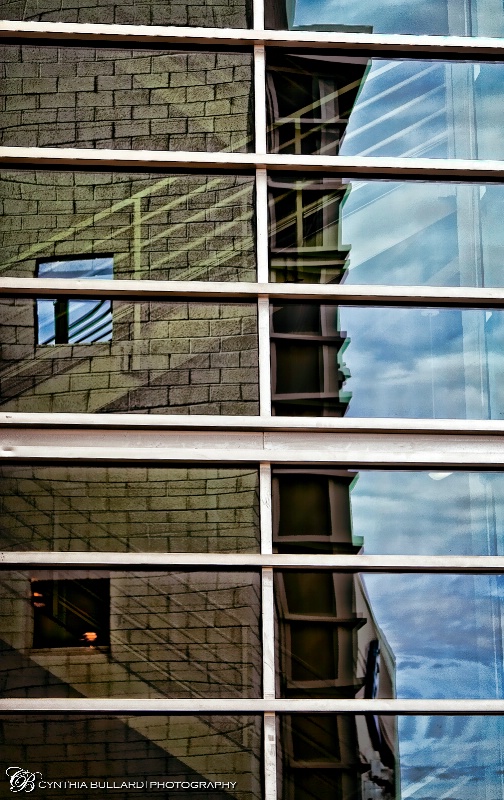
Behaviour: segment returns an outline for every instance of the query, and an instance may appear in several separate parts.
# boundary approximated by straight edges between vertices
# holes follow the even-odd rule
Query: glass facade
[[[486,1],[386,4],[378,11],[365,3],[262,3],[128,4],[5,2],[3,28],[0,157],[0,424],[4,433],[0,455],[0,629],[0,796],[31,792],[42,798],[176,796],[244,800],[493,800],[504,795],[503,575],[503,277],[502,10]]]
[[[269,151],[273,153],[367,156],[480,159],[502,159],[504,152],[499,134],[503,65],[498,63],[464,63],[444,61],[391,60],[340,56],[273,53],[269,58],[268,73]]]
[[[0,195],[3,213],[0,223],[1,258],[0,275],[26,277],[94,277],[123,279],[240,281],[255,280],[254,203],[254,177],[249,175],[154,174],[119,172],[5,170],[0,173]],[[77,271],[77,262],[83,266]],[[98,270],[97,261],[103,262]]]
[[[504,242],[498,220],[504,212],[504,194],[502,185],[392,181],[369,181],[342,179],[335,177],[302,178],[297,175],[269,174],[270,246],[270,279],[274,282],[305,283],[343,283],[355,285],[503,286],[502,262]]]
[[[257,414],[257,343],[256,310],[253,305],[216,305],[154,302],[136,303],[116,301],[112,303],[111,334],[107,340],[83,338],[76,342],[57,343],[37,340],[34,322],[37,315],[39,330],[46,318],[40,319],[40,307],[54,304],[56,314],[59,301],[20,299],[2,300],[1,342],[4,354],[2,375],[3,409],[13,411],[48,411],[150,413]],[[93,330],[93,317],[80,324],[88,332]]]
[[[2,50],[6,80],[3,84],[3,101],[5,112],[2,116],[0,143],[6,146],[47,146],[120,149],[248,152],[252,140],[250,110],[252,75],[252,59],[249,53],[195,53],[87,48],[45,47],[3,45]]]

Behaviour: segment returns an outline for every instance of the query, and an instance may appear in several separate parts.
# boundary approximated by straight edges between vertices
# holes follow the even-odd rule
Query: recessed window
[[[112,340],[112,305],[109,299],[91,300],[72,299],[62,297],[53,299],[37,299],[37,341],[39,345],[72,344],[104,342]],[[113,256],[99,257],[44,261],[38,263],[37,276],[43,278],[90,278],[113,279]]]
[[[109,579],[98,579],[66,580],[31,580],[31,596],[34,613],[33,648],[90,647],[102,647],[110,645],[110,588]]]

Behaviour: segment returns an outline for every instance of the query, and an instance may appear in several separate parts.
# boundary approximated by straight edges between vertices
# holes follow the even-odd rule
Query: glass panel
[[[0,785],[3,797],[11,796],[9,784],[20,785],[34,777],[34,795],[49,800],[59,800],[63,797],[75,797],[81,800],[95,800],[109,794],[120,800],[158,796],[192,799],[211,800],[261,800],[261,717],[249,715],[188,716],[142,715],[128,716],[92,715],[94,714],[44,716],[35,714],[2,715],[0,719]],[[17,775],[12,766],[26,773]],[[31,791],[28,784],[21,792]]]
[[[320,334],[298,331],[299,303],[273,307],[272,329],[273,409],[277,415],[375,417],[499,419],[504,415],[504,397],[501,386],[499,366],[504,343],[504,314],[498,310],[439,308],[364,307],[317,305],[321,323]],[[296,361],[288,349],[292,343],[293,351],[302,344],[312,363],[319,366],[318,382],[312,380],[309,387],[296,377]],[[281,318],[281,332],[277,331],[276,314]],[[293,374],[290,383],[283,377]],[[287,333],[289,323],[292,333]]]
[[[504,15],[502,5],[491,0],[471,0],[461,3],[456,0],[432,0],[426,3],[419,0],[385,0],[380,6],[367,0],[357,3],[346,0],[284,0],[274,0],[274,5],[278,6],[275,17],[271,16],[270,27],[287,27],[296,30],[341,31],[347,32],[415,34],[500,37],[504,35]]]
[[[26,277],[95,277],[129,279],[254,281],[256,276],[253,221],[254,207],[254,180],[253,176],[184,174],[164,176],[158,174],[29,170],[0,170],[0,198],[3,214],[0,220],[0,275]],[[108,265],[98,268],[97,261]]]
[[[443,158],[480,159],[503,159],[504,143],[497,133],[503,126],[502,109],[504,64],[408,60],[393,60],[345,57],[330,54],[316,56],[270,52],[268,63],[269,150],[275,153]]]
[[[275,469],[273,475],[273,539],[276,553],[346,553],[424,555],[504,555],[504,542],[501,532],[504,528],[504,473],[376,470],[351,470],[307,467],[303,469]]]
[[[0,645],[1,649],[0,684],[3,697],[228,697],[259,697],[261,690],[260,577],[259,572],[159,572],[41,571],[4,573],[1,580],[3,601],[0,617]]]
[[[145,0],[141,3],[131,2],[118,3],[113,0],[78,2],[74,0],[22,0],[4,0],[2,10],[2,18],[12,20],[40,21],[101,24],[119,24],[136,25],[216,27],[227,28],[245,28],[251,26],[251,3],[247,0],[233,0],[229,3],[217,2],[213,0],[204,0],[196,4],[185,1],[178,3],[167,3],[160,0]]]
[[[39,146],[146,150],[221,151],[246,152],[251,144],[252,56],[246,52],[232,53],[179,52],[140,50],[4,45],[2,51],[6,79],[2,85],[3,110],[0,143],[9,146]]]
[[[358,181],[336,178],[297,179],[291,175],[269,175],[270,228],[270,280],[281,282],[461,286],[504,286],[504,239],[499,221],[504,215],[504,186],[498,185],[377,181]]]
[[[29,299],[2,299],[1,304],[0,342],[3,346],[3,363],[0,376],[4,410],[51,412],[86,412],[236,414],[258,414],[257,323],[256,305],[144,302],[112,301],[113,337],[109,342],[42,345],[36,342],[36,301]]]
[[[139,466],[104,466],[16,465],[0,465],[0,550],[150,552],[259,552],[258,474],[256,469],[231,467],[223,468]]]
[[[360,574],[295,570],[276,572],[276,596],[279,648],[278,679],[281,697],[346,698],[504,698],[504,686],[502,672],[504,575],[434,574]]]
[[[388,800],[402,798],[416,800],[452,799],[461,800],[484,800],[501,797],[504,792],[502,742],[504,735],[504,718],[496,716],[382,716],[338,714],[281,714],[278,724],[278,800],[327,800],[336,797],[340,800]]]

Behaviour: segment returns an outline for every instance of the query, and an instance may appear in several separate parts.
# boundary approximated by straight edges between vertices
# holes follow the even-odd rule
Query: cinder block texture
[[[86,258],[104,254],[113,256],[115,277],[126,279],[139,278],[161,280],[213,280],[254,281],[256,275],[253,221],[254,203],[254,179],[250,176],[213,175],[180,175],[164,176],[148,174],[4,170],[0,174],[0,275],[31,277],[37,275],[37,264],[40,260]]]
[[[4,45],[1,49],[2,68],[0,144],[7,146],[43,146],[120,149],[248,152],[252,141],[252,55],[248,53],[178,53],[163,51],[127,50],[19,45]]]
[[[259,552],[258,474],[256,469],[186,467],[106,466],[12,465],[0,466],[0,550],[138,552]]]
[[[24,764],[32,771],[40,771],[45,788],[35,790],[49,800],[59,800],[63,797],[74,796],[80,800],[96,800],[110,794],[118,800],[128,800],[150,797],[198,798],[202,800],[258,800],[262,797],[261,784],[261,717],[249,715],[233,716],[155,716],[55,715],[2,715],[0,727],[0,766],[2,778],[10,765]],[[233,781],[235,788],[163,791],[163,786],[149,786],[150,782],[192,781],[221,782]],[[50,787],[49,782],[64,780],[86,782],[88,787]],[[114,782],[120,785],[122,781],[147,783],[147,787],[112,788]],[[99,788],[90,786],[91,781],[100,782]]]
[[[113,303],[112,341],[93,344],[37,345],[36,300],[4,298],[0,302],[0,407],[9,411],[69,412],[108,412],[166,414],[224,414],[239,415],[258,414],[257,311],[255,305],[145,302],[134,303],[119,301]]]
[[[187,0],[166,0],[166,2],[132,2],[116,3],[110,0],[4,0],[2,7],[2,15],[4,19],[17,20],[108,24],[161,25],[235,28],[251,27],[251,3],[246,0],[203,0],[197,3],[192,3]]]
[[[260,577],[259,572],[176,572],[110,573],[110,608],[103,608],[103,614],[110,617],[110,647],[33,647],[33,616],[30,576],[20,573],[6,573],[2,579],[3,596],[7,599],[0,612],[0,647],[2,654],[0,669],[0,682],[3,697],[44,697],[59,696],[160,698],[165,697],[259,697],[261,692]],[[83,573],[58,571],[58,580],[79,578]],[[50,580],[51,573],[41,572],[35,574]]]

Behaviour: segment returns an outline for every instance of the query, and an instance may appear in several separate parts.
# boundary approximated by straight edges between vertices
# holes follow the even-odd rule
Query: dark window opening
[[[108,579],[56,580],[39,580],[33,579],[31,583],[31,596],[34,613],[33,648],[86,647],[107,647],[110,642],[110,583]]]
[[[38,299],[36,308],[37,320],[37,341],[39,345],[72,344],[104,342],[112,340],[112,302],[106,299],[94,300],[72,299],[61,297],[53,299]],[[88,278],[109,279],[113,278],[113,256],[100,256],[98,257],[43,261],[38,262],[37,276],[41,278]]]

